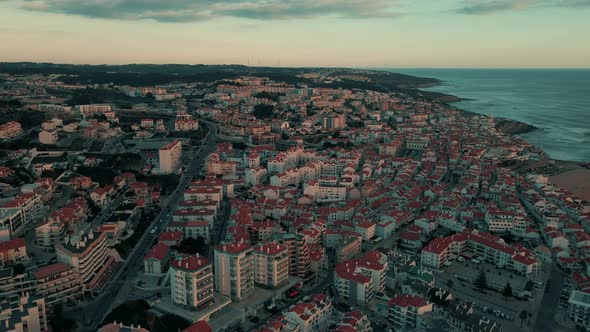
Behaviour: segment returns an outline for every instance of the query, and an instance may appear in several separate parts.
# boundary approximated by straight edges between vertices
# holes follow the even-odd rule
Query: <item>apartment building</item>
[[[327,130],[332,131],[338,130],[346,127],[346,115],[344,114],[330,114],[328,115],[323,117],[322,121],[323,125],[323,128]]]
[[[286,310],[283,314],[286,320],[296,326],[300,332],[326,331],[330,322],[329,318],[331,317],[334,309],[333,308],[332,301],[325,296],[327,295],[321,294],[310,295],[310,301],[298,303]]]
[[[16,305],[6,302],[0,302],[0,330],[4,332],[43,332],[48,331],[48,323],[46,306],[44,298],[40,294],[36,295],[27,295],[29,294],[20,297]]]
[[[568,302],[569,306],[569,314],[570,320],[576,324],[584,327],[588,330],[590,327],[590,294],[575,290],[571,294]]]
[[[196,309],[201,309],[209,304],[213,301],[213,276],[212,265],[205,257],[201,257],[197,255],[176,259],[172,261],[170,269],[171,296],[173,303]]]
[[[539,268],[539,264],[533,252],[521,246],[509,246],[500,238],[489,233],[474,230],[470,231],[466,231],[443,238],[437,238],[433,240],[426,246],[422,248],[421,259],[421,264],[424,266],[440,269],[448,260],[455,259],[461,255],[466,254],[474,258],[478,258],[482,260],[495,265],[499,268],[505,268],[514,271],[523,275],[529,275],[534,272]]]
[[[253,249],[249,244],[235,242],[229,244],[219,245],[215,247],[214,255],[215,277],[215,289],[221,294],[230,297],[232,301],[239,302],[247,298],[254,293],[254,286]]]
[[[17,238],[11,240],[0,242],[0,267],[3,267],[23,262],[27,259],[27,251],[25,239],[21,238]]]
[[[76,105],[75,108],[77,111],[85,115],[89,115],[97,113],[101,113],[110,112],[112,111],[112,107],[111,105],[101,104],[89,104],[87,105]]]
[[[390,299],[389,303],[388,318],[389,322],[394,325],[394,331],[401,331],[407,329],[419,328],[421,326],[422,318],[424,314],[433,310],[433,305],[427,302],[425,298],[413,295],[405,294],[403,295],[398,295]]]
[[[81,298],[82,294],[82,286],[80,276],[76,269],[63,263],[56,263],[41,267],[33,273],[36,280],[36,287],[38,292],[42,294],[45,299],[47,307],[50,308],[59,303],[63,303]]]
[[[277,239],[280,244],[286,246],[289,260],[289,274],[296,277],[305,278],[311,274],[311,262],[308,244],[302,234],[297,234],[288,233],[284,234],[280,234]]]
[[[43,224],[35,228],[35,243],[46,250],[53,250],[55,245],[62,243],[65,236],[66,231],[66,227],[64,221],[55,219],[49,219]]]
[[[159,167],[161,172],[165,174],[175,173],[179,168],[182,151],[182,143],[178,140],[174,140],[174,141],[165,145],[159,149]]]
[[[288,282],[289,270],[289,258],[286,246],[276,243],[267,243],[254,247],[254,280],[256,285],[266,288],[278,288],[284,285]]]
[[[56,245],[56,252],[58,261],[76,269],[80,276],[84,291],[92,291],[100,287],[104,277],[114,260],[108,255],[107,248],[107,238],[106,233],[91,232],[80,237],[79,241],[67,241],[66,243]]]

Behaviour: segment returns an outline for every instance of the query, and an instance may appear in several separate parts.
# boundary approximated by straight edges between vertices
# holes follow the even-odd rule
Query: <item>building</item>
[[[587,331],[590,327],[590,294],[575,290],[571,294],[568,302],[569,304],[569,312],[570,320],[576,324],[585,327]]]
[[[247,298],[254,293],[254,286],[253,249],[249,244],[235,242],[229,244],[219,245],[215,247],[214,255],[215,273],[215,289],[221,294],[230,297],[232,301],[239,302]]]
[[[37,291],[42,294],[45,299],[47,307],[50,308],[59,303],[64,303],[70,301],[74,301],[78,299],[82,296],[82,286],[79,274],[75,269],[63,263],[57,263],[40,267],[34,274],[36,282]]]
[[[394,327],[394,330],[399,331],[421,327],[422,315],[433,310],[433,306],[422,297],[406,294],[404,295],[398,295],[390,299],[389,304],[388,319]]]
[[[16,238],[8,241],[0,242],[0,267],[3,267],[23,262],[27,259],[27,252],[25,239],[21,238]]]
[[[147,274],[161,274],[166,272],[165,268],[168,263],[170,256],[170,252],[169,247],[165,243],[159,242],[151,248],[144,258],[144,272]]]
[[[174,141],[164,146],[159,149],[159,167],[161,172],[166,174],[173,173],[177,171],[179,167],[181,157],[182,149],[182,143],[178,140],[174,140]]]
[[[334,284],[340,295],[346,300],[352,303],[363,306],[369,305],[377,293],[383,293],[385,290],[386,272],[388,271],[387,262],[387,256],[374,251],[366,253],[361,259],[344,261],[337,264],[334,271]]]
[[[76,269],[80,276],[84,291],[92,291],[97,289],[103,285],[105,276],[114,260],[108,255],[107,248],[107,237],[105,233],[91,232],[82,236],[79,241],[67,241],[66,243],[56,245],[56,252],[58,261]]]
[[[266,288],[278,288],[284,285],[288,282],[289,270],[289,259],[286,246],[276,243],[268,243],[254,247],[254,281],[256,285]]]
[[[20,123],[13,121],[0,125],[0,139],[6,139],[15,137],[21,134],[22,132],[22,128],[20,124]]]
[[[289,274],[296,277],[305,278],[309,276],[311,272],[311,262],[308,243],[307,242],[302,234],[280,234],[279,242],[287,247],[287,251],[289,259]]]
[[[523,275],[529,275],[537,270],[540,265],[533,252],[521,246],[510,246],[505,243],[503,239],[489,233],[473,230],[459,233],[443,238],[435,238],[426,246],[422,248],[421,259],[421,264],[424,266],[439,269],[449,260],[462,256],[476,258],[494,265],[499,268],[505,268],[516,272]]]
[[[346,126],[346,115],[344,114],[329,114],[331,115],[324,116],[323,119],[323,128],[327,130],[334,131],[345,128]]]
[[[38,137],[39,141],[41,144],[52,145],[56,144],[59,140],[58,133],[54,130],[44,130],[40,132],[39,131]]]
[[[192,118],[192,115],[188,114],[184,112],[180,112],[176,115],[175,124],[175,131],[187,131],[196,130],[199,128],[199,124],[198,120]]]
[[[200,309],[212,303],[213,299],[213,275],[211,263],[205,257],[201,257],[197,255],[177,259],[172,261],[170,269],[171,296],[173,303],[196,309]]]
[[[327,331],[330,323],[331,323],[330,318],[333,312],[333,306],[331,301],[325,295],[320,293],[320,294],[311,295],[309,302],[298,303],[285,311],[283,315],[288,322],[299,328],[297,329],[285,329],[288,331],[313,332],[314,331]]]
[[[101,327],[96,331],[99,332],[150,332],[150,331],[146,329],[141,327],[140,325],[136,326],[133,325],[129,326],[124,325],[123,323],[113,322],[114,323],[107,324]]]
[[[101,113],[110,112],[112,111],[112,107],[111,105],[99,104],[90,104],[88,105],[77,105],[75,106],[76,110],[85,115],[89,115],[97,113]]]
[[[44,298],[40,295],[29,296],[28,294],[19,298],[18,303],[14,304],[6,302],[0,302],[0,331],[7,332],[41,332],[48,331],[48,325],[47,312]]]

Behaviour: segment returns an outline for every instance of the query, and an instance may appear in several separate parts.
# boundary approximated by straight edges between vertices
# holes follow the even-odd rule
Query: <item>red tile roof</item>
[[[151,248],[144,258],[144,260],[146,260],[152,258],[162,261],[165,258],[169,251],[169,247],[165,244],[161,242],[159,242]]]
[[[235,243],[224,244],[226,245],[219,245],[215,248],[219,251],[228,253],[233,254],[238,254],[247,250],[251,247],[249,244],[245,243],[237,242],[233,242]]]
[[[54,263],[56,264],[52,264],[44,266],[38,269],[34,274],[37,279],[40,279],[45,278],[49,276],[61,273],[67,271],[71,269],[70,267],[63,263]]]
[[[212,332],[213,330],[211,326],[205,321],[204,320],[200,320],[180,332]]]
[[[26,243],[24,239],[22,238],[15,238],[17,239],[7,240],[9,241],[0,242],[0,252],[4,252],[12,250],[14,250],[25,247],[26,249]]]
[[[189,256],[178,260],[174,260],[171,265],[177,269],[181,269],[189,271],[194,271],[199,269],[209,264],[209,260],[207,258],[199,256]]]

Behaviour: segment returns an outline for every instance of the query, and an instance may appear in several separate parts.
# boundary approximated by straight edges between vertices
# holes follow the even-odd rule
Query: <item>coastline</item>
[[[554,183],[570,191],[583,199],[590,201],[590,162],[562,160],[551,158],[543,149],[533,145],[535,149],[543,153],[550,165],[538,169],[549,178],[549,182]],[[424,96],[438,102],[444,103],[465,114],[489,117],[489,115],[478,113],[460,108],[452,104],[458,102],[471,99],[464,98],[454,95],[444,93],[427,91],[422,90],[422,88],[430,88],[445,83],[441,80],[436,80],[438,81],[419,87],[414,88]],[[507,135],[519,135],[528,133],[536,130],[540,130],[539,128],[527,123],[499,116],[496,120],[496,129]]]

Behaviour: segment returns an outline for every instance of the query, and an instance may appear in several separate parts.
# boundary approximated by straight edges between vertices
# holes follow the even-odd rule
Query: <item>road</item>
[[[212,123],[203,121],[209,129],[209,132],[199,148],[193,153],[191,153],[191,160],[182,175],[178,185],[173,194],[168,198],[160,212],[144,233],[121,267],[107,283],[104,287],[105,291],[91,303],[85,304],[83,318],[82,331],[96,331],[97,327],[111,310],[117,305],[128,300],[130,294],[133,289],[134,276],[143,266],[143,257],[150,248],[153,240],[158,233],[164,229],[170,220],[169,215],[183,198],[184,191],[193,179],[199,172],[206,157],[216,149],[217,135],[217,127]],[[153,229],[156,229],[156,235],[149,234]]]
[[[565,331],[568,329],[559,325],[555,319],[555,315],[558,309],[559,301],[563,285],[563,272],[557,267],[557,263],[553,262],[550,279],[551,281],[548,292],[544,294],[541,304],[538,310],[536,319],[533,331],[537,332],[548,331]]]

